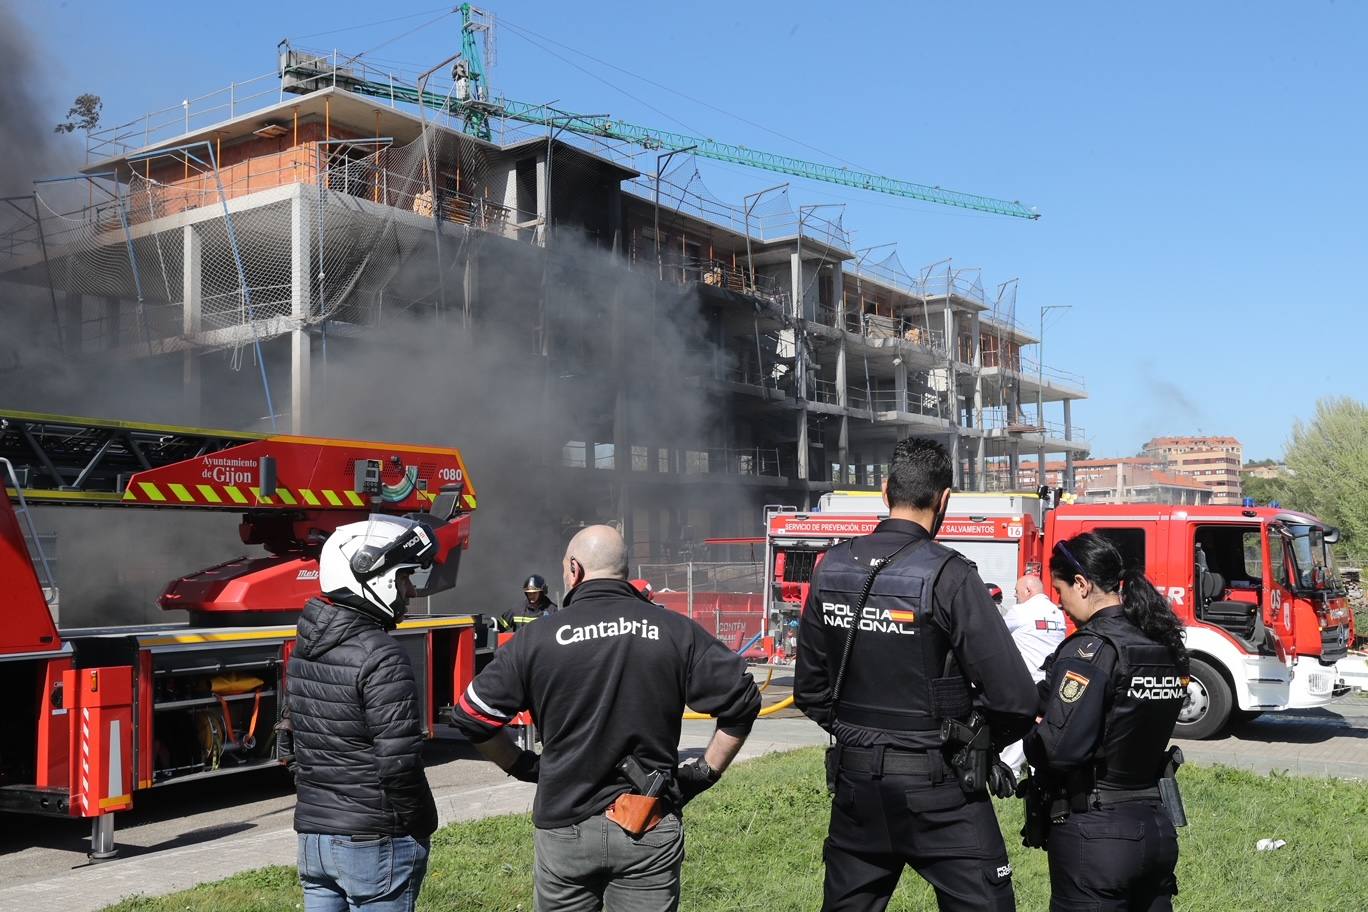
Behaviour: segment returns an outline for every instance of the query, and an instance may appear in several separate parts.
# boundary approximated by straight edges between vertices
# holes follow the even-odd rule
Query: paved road
[[[1329,708],[1266,714],[1250,722],[1232,728],[1221,738],[1205,741],[1179,741],[1188,760],[1203,763],[1217,763],[1262,772],[1277,770],[1299,774],[1368,780],[1368,697],[1356,695],[1336,701]]]
[[[131,893],[165,893],[262,865],[294,863],[294,841],[291,823],[293,796],[288,777],[274,770],[159,789],[138,798],[136,811],[119,816],[120,859],[90,866],[84,856],[88,826],[72,821],[12,818],[0,834],[0,910],[31,910],[35,904],[68,912],[92,911]],[[1182,743],[1190,761],[1223,763],[1259,771],[1277,769],[1302,774],[1368,778],[1368,701],[1360,696],[1336,703],[1329,709],[1269,715],[1242,726],[1219,740]],[[529,809],[532,787],[512,781],[480,759],[466,742],[441,740],[428,747],[429,774],[443,823]],[[758,723],[742,757],[826,742],[823,732],[794,712],[787,711]],[[687,754],[705,744],[713,726],[708,722],[686,722],[681,744]],[[791,682],[777,676],[766,697],[777,699]]]

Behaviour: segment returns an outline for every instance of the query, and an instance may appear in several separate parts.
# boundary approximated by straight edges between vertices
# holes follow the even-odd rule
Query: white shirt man
[[[1042,579],[1034,575],[1025,575],[1018,580],[1015,587],[1016,603],[1003,615],[1006,625],[1034,680],[1039,683],[1045,677],[1041,667],[1067,636],[1064,613],[1045,595]],[[1020,741],[1010,745],[1001,752],[1001,759],[1018,772],[1026,765]]]

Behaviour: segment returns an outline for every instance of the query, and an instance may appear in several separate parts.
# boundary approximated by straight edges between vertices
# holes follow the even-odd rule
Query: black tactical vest
[[[1168,648],[1148,639],[1139,628],[1123,616],[1094,617],[1074,638],[1089,634],[1110,642],[1119,657],[1112,678],[1104,734],[1095,761],[1095,776],[1098,786],[1106,788],[1137,789],[1152,787],[1161,776],[1167,748],[1185,698],[1188,681],[1188,664],[1174,659]]]
[[[851,623],[859,623],[835,714],[842,723],[892,732],[939,730],[941,722],[933,706],[933,681],[945,675],[950,648],[947,636],[932,619],[933,589],[941,568],[958,554],[930,540],[910,543],[878,575],[859,619],[852,617],[871,568],[871,558],[881,559],[888,553],[858,557],[857,539],[828,551],[818,569],[815,610],[821,610],[827,654],[832,657],[834,677]],[[967,709],[967,685],[963,685],[964,701]]]

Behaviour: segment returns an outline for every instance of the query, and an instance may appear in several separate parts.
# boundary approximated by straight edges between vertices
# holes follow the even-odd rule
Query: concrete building
[[[763,503],[813,504],[825,490],[879,486],[894,442],[912,435],[936,436],[956,455],[957,484],[976,490],[1022,487],[1021,454],[1060,454],[1065,479],[1088,445],[1072,419],[1072,402],[1087,397],[1082,379],[1031,360],[1027,353],[1040,340],[1016,324],[1000,293],[991,302],[976,271],[945,261],[910,274],[892,256],[876,263],[853,248],[844,227],[808,206],[762,217],[638,170],[618,149],[552,131],[479,140],[428,113],[328,86],[293,86],[246,104],[241,83],[222,113],[201,115],[189,106],[171,127],[141,120],[93,135],[92,159],[64,205],[45,184],[35,219],[8,227],[0,281],[39,292],[33,309],[67,358],[137,360],[179,404],[174,419],[220,427],[277,424],[282,432],[335,434],[328,397],[351,396],[342,373],[348,358],[361,358],[375,333],[403,318],[458,328],[475,346],[505,345],[527,384],[504,412],[419,434],[481,451],[497,463],[519,460],[525,474],[508,493],[538,501],[555,534],[586,521],[612,521],[624,527],[636,561],[672,558],[709,535],[754,534]],[[440,390],[448,375],[473,415],[484,405],[471,377],[453,363],[449,375],[425,373],[424,391]],[[540,429],[502,452],[495,446],[501,420]],[[427,366],[396,364],[396,382]],[[402,433],[375,418],[373,435]]]
[[[1167,471],[1194,479],[1211,489],[1213,496],[1212,502],[1219,505],[1237,505],[1242,501],[1241,473],[1243,461],[1241,444],[1235,437],[1204,436],[1200,437],[1160,437],[1152,439],[1143,446],[1143,455],[1163,465]]]

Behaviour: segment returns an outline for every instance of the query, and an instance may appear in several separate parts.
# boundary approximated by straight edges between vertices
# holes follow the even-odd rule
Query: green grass
[[[1292,908],[1302,911],[1368,909],[1368,783],[1277,775],[1260,776],[1224,768],[1188,766],[1180,773],[1191,825],[1180,832],[1179,909],[1197,912]],[[718,786],[691,804],[687,818],[687,852],[681,908],[690,912],[813,910],[820,906],[822,872],[820,850],[830,805],[822,782],[820,750],[809,749],[765,758],[735,768]],[[432,861],[419,906],[422,910],[531,910],[531,820],[522,814],[448,826],[434,836]],[[293,868],[272,866],[166,897],[129,899],[109,908],[121,912],[274,912],[302,907]],[[1048,908],[1048,880],[1045,853],[1019,847],[1020,802],[998,802],[998,810],[1014,868],[1019,909],[1027,912]],[[935,908],[930,889],[909,870],[890,907],[893,911]],[[1254,844],[1264,836],[1286,839],[1289,845],[1276,852],[1256,853]]]

